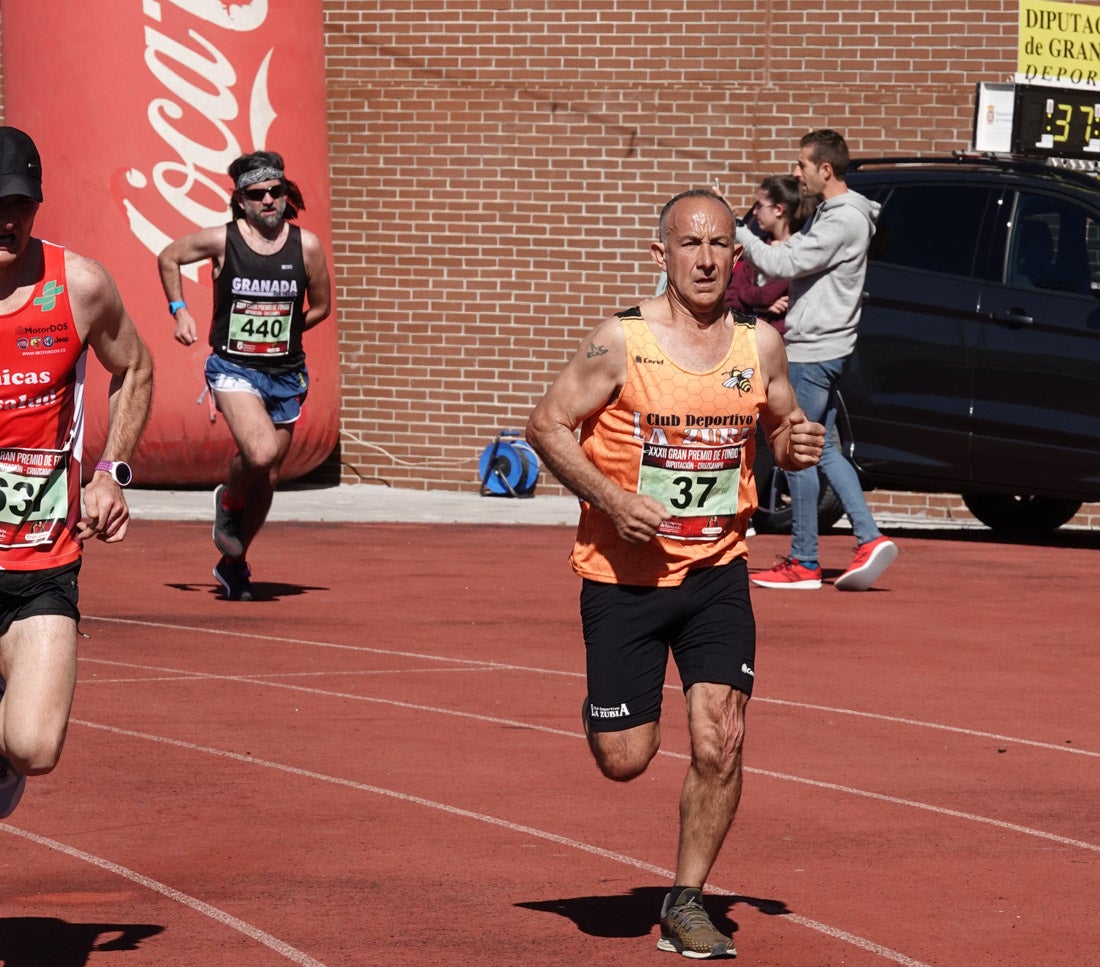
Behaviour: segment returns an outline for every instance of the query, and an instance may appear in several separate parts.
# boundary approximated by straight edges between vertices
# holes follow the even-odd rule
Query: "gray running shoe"
[[[703,906],[701,891],[694,889],[684,889],[673,906],[671,893],[667,894],[662,906],[660,926],[661,934],[657,946],[659,950],[676,952],[687,958],[700,959],[734,958],[736,951],[732,940],[721,933],[714,927]]]
[[[221,585],[226,599],[232,601],[253,601],[253,594],[250,578],[251,573],[250,569],[245,561],[230,561],[226,557],[222,557],[212,570],[213,575]]]
[[[5,818],[13,812],[21,799],[26,783],[26,777],[16,771],[7,759],[0,757],[0,819]],[[5,685],[4,680],[0,678],[0,697],[4,695]]]
[[[234,558],[243,556],[244,550],[240,537],[239,514],[228,510],[224,508],[222,501],[226,486],[222,484],[216,487],[213,496],[214,510],[213,541],[218,550],[227,557]]]

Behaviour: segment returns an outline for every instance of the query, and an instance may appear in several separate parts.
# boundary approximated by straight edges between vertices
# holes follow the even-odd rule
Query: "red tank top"
[[[709,372],[690,372],[680,367],[665,354],[637,308],[620,313],[626,343],[627,377],[618,398],[581,424],[581,447],[603,474],[628,491],[646,493],[663,504],[669,514],[657,536],[642,546],[621,541],[610,518],[596,507],[582,503],[577,539],[570,560],[579,576],[606,583],[649,586],[680,585],[691,568],[722,565],[747,554],[744,534],[757,502],[752,470],[757,418],[765,403],[753,318],[735,316],[730,346],[723,360]]]
[[[85,348],[74,323],[66,285],[64,248],[50,243],[31,241],[42,246],[43,272],[26,304],[14,312],[0,315],[0,569],[26,571],[66,565],[79,557],[82,549],[74,532],[81,513],[80,488],[80,462],[82,458]]]

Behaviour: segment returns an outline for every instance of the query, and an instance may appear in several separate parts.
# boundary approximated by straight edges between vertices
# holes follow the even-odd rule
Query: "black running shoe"
[[[240,537],[240,528],[239,513],[230,511],[225,508],[222,501],[226,487],[222,484],[217,486],[213,495],[214,510],[213,541],[218,550],[224,555],[231,558],[238,558],[244,555],[244,549]]]
[[[14,811],[20,800],[26,784],[26,777],[17,772],[5,758],[0,757],[0,819],[6,818]]]
[[[0,819],[5,818],[11,814],[19,803],[26,784],[26,777],[16,771],[6,759],[0,756]],[[0,697],[4,695],[5,685],[4,680],[0,678]]]
[[[227,600],[234,601],[253,601],[253,594],[250,578],[251,573],[250,569],[245,561],[232,561],[223,556],[213,569],[212,573],[224,590],[224,595]]]

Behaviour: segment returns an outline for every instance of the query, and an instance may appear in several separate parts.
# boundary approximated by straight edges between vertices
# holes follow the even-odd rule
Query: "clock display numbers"
[[[1022,85],[1016,87],[1012,143],[1012,151],[1023,154],[1100,159],[1100,91],[1077,90],[1065,88]]]

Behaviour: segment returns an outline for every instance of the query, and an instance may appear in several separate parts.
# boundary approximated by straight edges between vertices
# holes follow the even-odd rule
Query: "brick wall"
[[[934,522],[975,524],[975,519],[957,495],[945,494],[918,494],[903,492],[875,491],[867,494],[869,507],[877,518],[900,516],[917,518]],[[1084,504],[1075,517],[1064,526],[1071,528],[1100,529],[1100,503]]]
[[[677,190],[718,180],[734,203],[747,203],[760,176],[790,169],[799,136],[817,126],[844,130],[855,154],[949,151],[969,146],[975,82],[1006,80],[1016,68],[1017,0],[949,0],[720,3],[701,0],[324,0],[335,262],[343,387],[342,432],[337,464],[340,479],[415,488],[477,489],[477,457],[501,428],[522,427],[531,408],[587,330],[611,312],[652,293],[658,274],[647,253],[661,204]]]
[[[855,153],[948,151],[969,146],[975,82],[1003,79],[1015,69],[1016,2],[872,2],[831,3],[598,0],[417,2],[326,0],[326,27],[332,174],[344,400],[341,457],[344,479],[425,488],[476,488],[478,456],[499,429],[522,426],[530,409],[589,328],[613,311],[652,293],[657,274],[648,253],[660,205],[678,190],[718,179],[734,203],[748,202],[760,176],[790,169],[798,138],[812,127],[833,126],[846,132]]]
[[[833,126],[845,132],[855,154],[948,152],[970,146],[975,83],[1006,80],[1015,70],[1018,6],[1015,0],[892,2],[652,2],[648,0],[542,0],[397,3],[384,0],[325,0],[329,109],[344,390],[341,478],[419,488],[476,489],[478,456],[501,428],[520,428],[536,400],[591,326],[653,290],[657,273],[647,253],[660,205],[680,189],[718,180],[733,202],[748,202],[761,175],[790,169],[799,136],[814,127]],[[887,505],[949,520],[971,518],[956,497],[877,495]],[[561,492],[550,480],[539,491]]]

